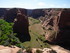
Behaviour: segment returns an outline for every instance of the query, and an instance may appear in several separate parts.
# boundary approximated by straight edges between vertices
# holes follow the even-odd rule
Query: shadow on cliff
[[[70,50],[70,10],[65,9],[62,13],[60,17],[59,27],[60,31],[58,35],[58,36],[57,40],[59,45],[65,48]]]
[[[58,45],[59,45],[64,48],[70,50],[70,26],[66,27],[68,26],[65,27],[62,29],[61,30],[58,35],[60,35],[57,37],[61,39],[59,40],[58,41]]]
[[[23,14],[21,10],[18,10],[17,15],[15,19],[13,29],[15,34],[16,33],[18,34],[16,35],[20,40],[21,42],[30,41],[31,38],[29,32],[29,24],[28,17],[26,16],[24,11],[23,10]]]

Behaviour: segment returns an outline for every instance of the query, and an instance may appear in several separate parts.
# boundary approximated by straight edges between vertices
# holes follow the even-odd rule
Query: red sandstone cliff
[[[49,14],[46,10],[47,16],[48,17],[43,23],[44,28],[45,26],[46,32],[46,36],[45,34],[46,40],[47,40],[52,43],[60,44],[63,45],[67,45],[65,44],[69,45],[70,43],[70,9],[62,9],[58,11],[53,9],[49,11]],[[50,13],[50,17],[49,15]],[[54,31],[54,32],[53,33],[53,31]],[[51,36],[51,34],[52,34],[52,35]],[[54,35],[55,34],[57,35]]]

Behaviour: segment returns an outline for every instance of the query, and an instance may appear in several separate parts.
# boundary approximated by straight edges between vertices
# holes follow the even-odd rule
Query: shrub
[[[32,49],[30,48],[28,48],[26,49],[27,53],[32,53]]]
[[[21,49],[16,53],[23,53],[22,49]]]
[[[33,17],[29,17],[29,21],[33,22],[31,23],[33,24],[29,24],[31,25],[40,23],[40,20],[32,18]]]
[[[43,35],[39,35],[41,36],[38,36],[38,39],[42,41],[45,41],[45,37]]]
[[[36,53],[42,53],[42,51],[40,50],[36,50]]]

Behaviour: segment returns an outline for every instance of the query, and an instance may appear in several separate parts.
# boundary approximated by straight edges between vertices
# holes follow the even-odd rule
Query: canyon
[[[29,22],[29,17],[33,17],[32,18],[40,21],[42,29],[43,29],[43,31],[44,33],[45,31],[44,36],[46,40],[47,41],[43,41],[46,42],[50,44],[54,44],[59,45],[67,49],[70,49],[69,45],[70,47],[70,9],[66,9],[58,8],[59,9],[55,8],[41,9],[30,9],[16,8],[11,8],[13,9],[9,8],[0,8],[0,19],[3,19],[7,21],[8,22],[13,22],[14,23],[13,28],[14,33],[17,33],[17,37],[21,40],[19,41],[25,42],[26,41],[30,41],[31,39],[29,31],[29,25],[30,27]],[[40,29],[39,30],[40,32]]]

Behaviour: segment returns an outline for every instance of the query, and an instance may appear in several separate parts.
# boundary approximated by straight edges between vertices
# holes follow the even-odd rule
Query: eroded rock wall
[[[17,12],[16,21],[14,23],[13,29],[16,34],[17,32],[17,37],[21,39],[19,40],[23,42],[26,41],[30,41],[29,28],[28,30],[29,26],[29,23],[27,15],[27,10],[23,9],[25,10],[20,9],[19,8]]]
[[[52,10],[50,12],[51,16],[47,15],[48,16],[49,16],[48,20],[47,18],[45,22],[44,20],[43,26],[45,26],[46,32],[46,36],[45,34],[46,40],[48,40],[50,42],[62,45],[69,45],[70,43],[70,9],[63,9],[58,11]],[[56,33],[55,34],[57,35],[54,35],[54,33],[55,31]],[[54,12],[55,12],[55,13],[54,14]],[[59,13],[56,13],[57,12]],[[49,30],[49,31],[48,32],[48,30]],[[51,32],[51,30],[52,30],[52,31]],[[54,32],[53,33],[53,31],[54,31]],[[51,36],[51,34],[52,34],[52,35]]]
[[[64,9],[61,14],[59,23],[58,27],[59,25],[59,30],[60,30],[57,36],[57,40],[59,43],[66,44],[70,44],[70,9]]]
[[[15,8],[8,10],[5,15],[4,18],[7,22],[13,22],[17,14],[17,9]]]

